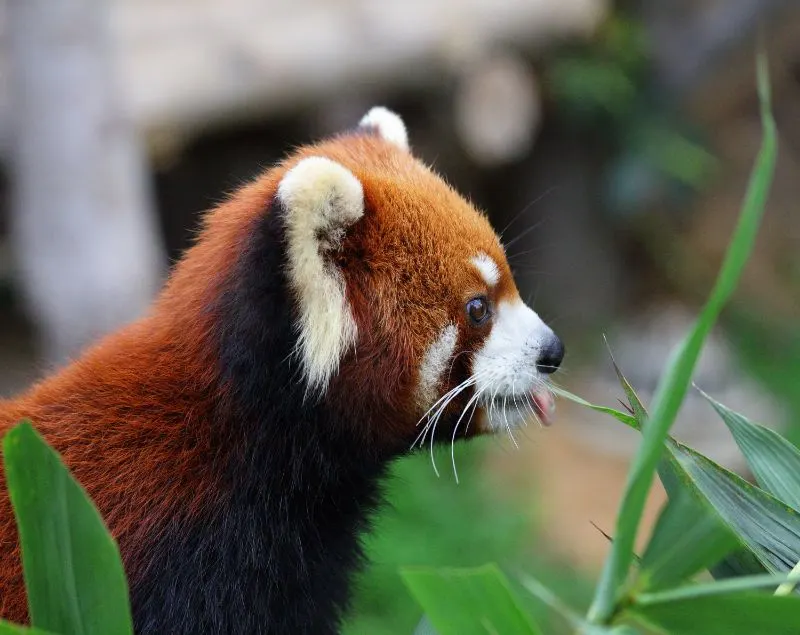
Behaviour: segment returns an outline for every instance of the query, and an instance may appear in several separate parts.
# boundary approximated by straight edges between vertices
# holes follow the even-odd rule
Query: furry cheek
[[[427,349],[420,365],[415,400],[417,407],[423,412],[433,406],[438,399],[440,390],[446,371],[455,351],[458,335],[458,328],[453,324],[448,324],[441,329],[437,336]]]

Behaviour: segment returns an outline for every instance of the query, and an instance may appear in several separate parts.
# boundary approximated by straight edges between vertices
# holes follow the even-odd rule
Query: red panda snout
[[[561,360],[555,361],[554,342],[558,342],[563,356],[563,348],[559,339],[534,311],[517,298],[510,302],[503,302],[497,307],[495,324],[490,335],[473,357],[473,372],[476,379],[476,391],[479,395],[478,401],[482,408],[481,426],[488,431],[511,428],[531,419],[545,425],[549,424],[554,404],[548,384],[548,377],[556,368],[542,370],[542,360],[553,354],[550,364],[556,366]]]
[[[563,345],[553,331],[515,294],[496,294],[496,287],[508,272],[505,264],[496,262],[484,252],[470,260],[470,264],[477,270],[485,285],[482,292],[472,297],[464,306],[466,326],[459,330],[451,324],[443,328],[432,340],[423,358],[419,373],[420,401],[428,406],[422,418],[423,429],[416,435],[414,445],[422,445],[428,438],[448,441],[478,433],[512,429],[530,420],[549,425],[554,409],[554,402],[547,378],[559,365],[563,356]],[[460,366],[455,378],[453,371]],[[464,361],[458,365],[460,356]]]

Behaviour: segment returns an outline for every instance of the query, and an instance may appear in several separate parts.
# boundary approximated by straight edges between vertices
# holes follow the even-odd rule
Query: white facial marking
[[[296,324],[298,335],[297,349],[310,389],[324,391],[328,382],[337,369],[342,356],[356,341],[357,331],[350,307],[345,296],[345,285],[341,273],[325,259],[325,254],[339,248],[345,230],[364,214],[363,187],[352,173],[338,163],[322,157],[311,157],[301,161],[285,175],[278,188],[277,196],[284,206],[287,237],[288,275],[299,305],[299,317]]]
[[[456,325],[449,324],[444,327],[425,353],[419,371],[419,376],[416,394],[417,406],[426,409],[433,405],[439,396],[438,388],[448,364],[452,358],[456,347],[458,331]]]
[[[405,150],[409,149],[408,135],[405,125],[400,117],[393,112],[383,107],[373,107],[361,120],[359,126],[375,128],[382,138]]]
[[[545,379],[536,366],[541,349],[554,334],[532,309],[518,300],[513,302],[500,302],[496,309],[491,332],[482,346],[473,357],[473,376],[476,381],[476,392],[483,407],[490,427],[494,430],[517,426],[534,414],[533,393],[545,393],[547,384]]]
[[[490,287],[496,286],[500,278],[500,272],[498,267],[494,260],[486,254],[481,252],[478,255],[471,259],[471,263],[477,268],[487,285]]]

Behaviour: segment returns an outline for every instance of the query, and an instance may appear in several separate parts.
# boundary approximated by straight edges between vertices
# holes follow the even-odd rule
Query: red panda
[[[179,262],[147,315],[100,341],[72,363],[17,398],[0,402],[0,434],[22,418],[30,419],[92,497],[119,544],[129,582],[136,633],[336,633],[348,599],[348,580],[362,559],[359,538],[381,498],[380,484],[390,462],[420,441],[453,440],[519,424],[528,417],[548,418],[552,404],[546,377],[562,362],[562,342],[520,298],[501,244],[487,219],[410,153],[404,122],[387,109],[373,108],[356,129],[300,149],[207,214],[198,239]],[[13,513],[3,483],[0,487],[0,617],[26,622],[26,601]]]

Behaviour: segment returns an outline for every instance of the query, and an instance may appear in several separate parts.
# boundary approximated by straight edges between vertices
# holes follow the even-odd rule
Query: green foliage
[[[0,635],[51,635],[46,631],[33,628],[29,628],[6,622],[7,621],[0,620]]]
[[[406,568],[401,571],[402,578],[426,613],[428,619],[439,633],[459,633],[463,635],[480,635],[486,633],[518,633],[522,635],[538,635],[542,632],[536,627],[511,589],[508,580],[495,565],[485,565],[475,569],[438,569],[424,568],[416,569]]]
[[[355,580],[353,605],[343,630],[346,635],[389,635],[412,632],[422,613],[418,603],[405,585],[398,569],[405,567],[477,567],[489,561],[517,564],[545,580],[576,605],[586,605],[591,598],[591,586],[558,563],[548,562],[535,552],[535,532],[539,519],[516,502],[512,494],[498,496],[496,484],[486,477],[483,459],[487,448],[496,442],[489,438],[455,446],[460,484],[443,473],[441,478],[435,478],[428,452],[403,458],[394,465],[386,485],[387,504],[381,508],[371,530],[364,538],[368,566]],[[526,607],[536,616],[545,613],[536,603],[528,601]],[[449,447],[435,450],[441,454],[441,464],[450,462]]]
[[[683,484],[700,497],[722,522],[732,530],[747,549],[761,564],[766,570],[777,573],[788,571],[800,557],[800,515],[783,502],[714,463],[702,455],[670,440],[669,448],[683,474],[689,478]]]
[[[800,578],[800,566],[791,567],[800,557],[800,545],[797,541],[800,523],[797,513],[782,501],[745,481],[696,452],[668,437],[664,442],[666,457],[659,469],[670,496],[655,526],[643,556],[635,569],[620,583],[609,618],[599,620],[590,613],[587,620],[580,618],[534,580],[523,577],[523,586],[564,615],[578,634],[639,633],[630,623],[678,635],[723,633],[733,635],[757,632],[763,635],[795,633],[800,620],[800,596],[789,595]],[[712,584],[685,584],[691,576],[714,565],[727,555],[727,571],[735,571],[741,576],[750,572],[768,570],[776,573],[721,580]],[[429,612],[458,609],[452,598],[453,590],[442,580],[440,586],[428,585],[422,606]],[[758,438],[751,443],[760,453],[776,442],[771,431],[762,441],[759,434],[763,429],[741,415],[725,409],[727,418],[735,417],[743,438]],[[649,425],[646,410],[621,374],[621,382],[643,427]],[[463,625],[433,620],[439,635],[463,632]],[[474,570],[462,570],[459,579],[459,584],[479,586],[481,581],[463,579],[483,574]],[[494,605],[495,611],[511,602],[512,597]],[[506,632],[525,633],[530,631],[519,629]],[[775,590],[773,594],[764,593],[763,588]],[[455,575],[451,569],[447,574],[451,580]],[[800,485],[791,490],[797,496]],[[426,571],[431,580],[435,572]],[[759,561],[764,567],[752,566]],[[492,630],[474,630],[488,633]]]
[[[759,425],[753,424],[741,415],[727,408],[703,393],[726,424],[735,439],[756,479],[761,487],[786,503],[796,510],[800,510],[800,450],[774,431]]]
[[[606,621],[613,612],[618,591],[623,584],[633,557],[633,546],[646,499],[661,455],[664,441],[683,401],[704,342],[716,321],[722,308],[732,294],[752,249],[765,206],[774,171],[777,152],[777,135],[770,107],[770,99],[766,75],[766,62],[762,56],[759,60],[759,94],[761,98],[764,139],[754,170],[736,229],[716,283],[707,302],[694,326],[674,354],[655,393],[652,413],[643,429],[643,440],[634,460],[623,497],[610,556],[601,578],[590,614],[592,621]]]
[[[636,97],[636,86],[619,66],[613,62],[594,59],[571,59],[567,58],[555,62],[550,70],[551,76],[551,86],[558,99],[571,106],[578,112],[589,114],[597,110],[619,118],[631,109]]]
[[[600,120],[620,121],[629,117],[637,107],[639,88],[648,57],[643,32],[637,24],[618,15],[613,15],[598,31],[596,38],[589,46],[574,47],[563,51],[547,68],[547,81],[549,89],[559,106],[560,110],[592,124]]]
[[[688,579],[695,574],[716,564],[740,544],[733,534],[721,527],[714,517],[705,513],[700,504],[684,490],[678,489],[675,495],[670,498],[662,510],[640,563],[643,586],[652,590],[670,588]]]
[[[739,304],[726,319],[727,331],[740,357],[740,364],[781,404],[786,406],[789,421],[785,433],[788,439],[795,444],[800,444],[800,392],[797,388],[800,383],[800,320],[790,325],[774,320],[765,320],[763,315],[757,315],[751,312],[753,308]]]
[[[562,395],[592,409],[604,412],[642,432],[642,441],[630,469],[609,554],[594,599],[585,619],[576,616],[539,583],[528,578],[522,582],[532,593],[560,611],[578,633],[642,632],[640,628],[678,635],[750,634],[779,635],[797,632],[800,621],[800,597],[792,593],[800,577],[800,516],[796,510],[800,494],[800,452],[781,436],[710,400],[741,448],[762,489],[751,484],[670,437],[668,433],[686,394],[704,341],[735,288],[753,246],[773,176],[777,151],[777,134],[771,113],[765,58],[758,57],[758,74],[764,136],[738,223],[715,286],[696,323],[671,358],[656,390],[650,414],[615,363],[622,388],[629,402],[630,414],[591,404],[562,390]],[[658,519],[642,557],[637,558],[633,550],[646,498],[657,471],[670,497]],[[450,583],[442,579],[439,585],[427,584],[423,604],[440,635],[457,634],[456,622],[437,619],[457,606]],[[517,605],[507,596],[492,608],[506,613],[492,616],[493,623],[514,618]],[[480,584],[478,572],[463,571],[459,583],[474,590]],[[707,568],[719,579],[711,584],[691,583],[690,578]],[[493,632],[474,626],[473,632]],[[516,632],[531,632],[520,626]],[[771,574],[747,575],[767,571]]]
[[[618,12],[613,12],[591,39],[579,45],[567,45],[547,66],[543,76],[548,95],[555,101],[554,111],[593,141],[593,147],[603,149],[604,155],[613,157],[604,177],[608,211],[634,213],[654,197],[666,194],[677,200],[688,190],[697,188],[708,182],[717,167],[717,161],[703,146],[690,126],[676,119],[672,106],[675,94],[666,95],[656,77],[642,26]]]
[[[737,633],[758,633],[762,635],[795,635],[798,631],[798,620],[800,616],[800,597],[782,597],[749,591],[716,595],[688,595],[676,598],[653,596],[641,598],[631,610],[631,615],[645,624],[674,635],[729,635]]]
[[[25,581],[32,626],[65,635],[121,635],[133,632],[126,579],[117,546],[108,533],[97,510],[85,492],[69,473],[56,453],[46,444],[29,423],[21,423],[6,434],[3,445],[4,465],[8,488],[19,530]],[[27,632],[10,625],[2,625],[0,633]]]

